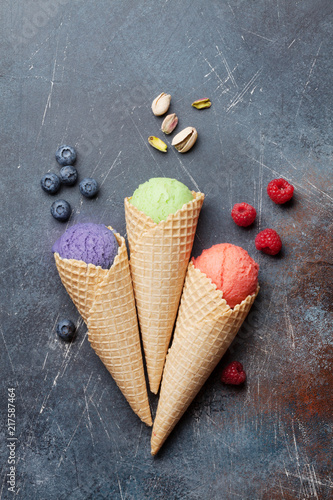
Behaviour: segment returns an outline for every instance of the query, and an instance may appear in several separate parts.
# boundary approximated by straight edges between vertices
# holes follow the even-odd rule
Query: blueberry
[[[56,328],[57,333],[62,340],[70,341],[73,339],[75,334],[76,328],[74,324],[71,320],[65,319],[60,321],[59,321]]]
[[[76,152],[74,148],[70,146],[65,145],[61,145],[56,152],[55,156],[58,163],[63,166],[68,165],[72,165],[75,163],[76,159]]]
[[[71,214],[71,207],[67,201],[63,200],[56,200],[51,206],[51,213],[54,218],[60,221],[64,222],[68,220]]]
[[[70,186],[74,185],[76,183],[78,176],[77,170],[72,166],[71,165],[67,165],[67,166],[62,167],[60,171],[60,179],[63,184]]]
[[[59,177],[54,173],[46,173],[41,180],[41,186],[43,190],[49,194],[55,194],[59,191],[61,183]]]
[[[79,187],[80,191],[82,195],[88,198],[91,198],[96,195],[99,189],[99,188],[98,184],[95,179],[91,178],[85,178],[80,182]]]

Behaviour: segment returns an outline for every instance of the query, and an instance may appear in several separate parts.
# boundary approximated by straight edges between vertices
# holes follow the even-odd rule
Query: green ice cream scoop
[[[140,211],[144,212],[148,216],[156,223],[167,219],[168,215],[174,213],[181,208],[187,203],[193,199],[193,195],[186,185],[175,179],[161,177],[163,178],[152,178],[138,187],[129,201],[133,205]]]

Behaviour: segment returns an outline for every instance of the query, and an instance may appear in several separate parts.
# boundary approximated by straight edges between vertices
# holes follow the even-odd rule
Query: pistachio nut
[[[172,144],[180,153],[184,153],[190,150],[195,143],[197,139],[198,135],[197,130],[193,127],[187,127],[176,135],[172,140]]]
[[[162,131],[166,134],[170,134],[176,127],[178,123],[178,118],[175,113],[174,113],[166,116],[162,123],[161,128]]]
[[[212,104],[209,98],[201,98],[203,99],[199,99],[193,102],[192,105],[194,107],[197,109],[203,109],[211,107]]]
[[[171,99],[171,95],[162,92],[160,95],[155,98],[152,104],[152,110],[155,116],[160,116],[164,114],[168,111],[170,105]]]
[[[165,143],[160,139],[154,136],[149,136],[148,141],[151,146],[160,151],[166,153],[167,151],[167,144]]]

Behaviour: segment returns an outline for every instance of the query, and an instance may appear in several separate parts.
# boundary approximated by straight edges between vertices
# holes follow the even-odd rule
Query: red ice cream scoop
[[[248,295],[254,294],[257,288],[259,266],[249,255],[243,248],[227,243],[215,245],[208,249],[204,250],[200,256],[192,259],[194,266],[202,272],[223,292],[223,297],[231,308],[242,302]]]

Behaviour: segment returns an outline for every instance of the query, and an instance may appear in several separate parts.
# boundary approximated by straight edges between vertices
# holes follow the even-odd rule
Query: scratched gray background
[[[331,127],[332,81],[332,0],[254,0],[160,2],[57,0],[30,1],[2,0],[2,160],[0,184],[1,208],[1,404],[1,499],[14,497],[7,492],[6,387],[17,387],[17,475],[15,499],[279,499],[332,498],[332,407],[329,395],[332,384],[332,131]],[[123,198],[151,176],[174,176],[193,189],[200,189],[206,194],[193,251],[195,255],[214,243],[228,241],[244,247],[260,264],[261,293],[239,336],[156,458],[150,456],[150,430],[134,415],[87,341],[86,329],[59,281],[50,248],[66,227],[52,218],[49,211],[53,199],[40,190],[39,181],[44,172],[58,170],[53,154],[60,143],[70,143],[77,147],[79,176],[93,175],[102,184],[99,196],[93,200],[82,199],[77,188],[63,188],[60,195],[74,206],[70,223],[89,221],[111,224],[125,235]],[[181,156],[170,147],[166,156],[148,147],[147,136],[159,133],[160,121],[150,111],[151,100],[162,91],[172,93],[171,111],[179,115],[181,127],[196,126],[200,137],[192,151]],[[255,251],[254,236],[267,226],[277,229],[284,243],[281,255],[275,259]],[[282,207],[272,203],[266,195],[267,182],[280,175],[295,185],[294,201]],[[243,363],[249,377],[245,388],[223,387],[219,380],[222,368],[234,358]],[[255,225],[248,229],[236,228],[229,215],[234,202],[246,201],[254,205],[259,213]],[[54,327],[59,317],[71,317],[78,325],[78,339],[69,346],[57,339]],[[189,106],[193,100],[207,96],[213,101],[211,109],[199,112]],[[153,413],[157,399],[150,397]]]

